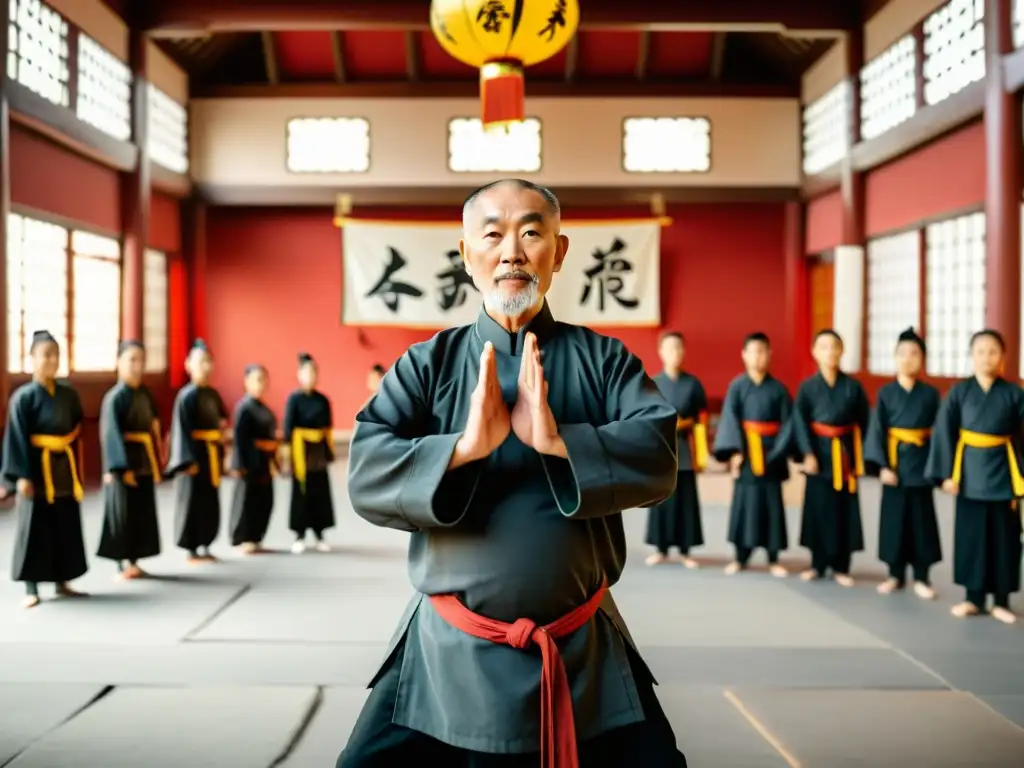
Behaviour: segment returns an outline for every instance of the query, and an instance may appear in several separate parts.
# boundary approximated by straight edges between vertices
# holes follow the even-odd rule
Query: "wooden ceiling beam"
[[[410,82],[417,82],[420,78],[420,58],[417,32],[413,30],[406,30],[404,36],[406,68],[407,77]]]
[[[712,45],[709,70],[711,80],[717,83],[721,79],[724,62],[726,44],[728,32],[721,31],[714,34]]]
[[[635,73],[637,81],[644,81],[646,77],[650,51],[651,38],[651,34],[649,30],[642,30],[640,35]]]
[[[261,39],[266,75],[268,81],[271,86],[277,86],[280,81],[279,70],[273,33],[269,31],[261,31]]]
[[[709,81],[685,82],[647,80],[641,83],[630,77],[587,81],[527,81],[527,97],[576,98],[626,98],[633,97],[656,98],[705,97],[752,98],[778,98],[795,99],[800,97],[800,83],[771,84],[713,83]],[[345,83],[347,84],[288,82],[276,86],[256,85],[193,85],[192,98],[343,98],[362,99],[385,98],[393,99],[452,98],[479,99],[479,85],[475,80],[453,82],[433,81],[413,83],[406,81]]]
[[[153,36],[182,37],[204,32],[330,29],[428,28],[430,6],[423,0],[265,0],[259,3],[236,0],[149,0],[139,4],[139,25]],[[671,30],[696,30],[721,29],[838,34],[860,25],[860,3],[795,0],[732,0],[714,3],[703,0],[630,0],[588,0],[580,23],[583,28],[603,28]]]
[[[347,78],[343,42],[340,31],[332,30],[330,32],[332,54],[335,79],[338,83],[345,83]]]

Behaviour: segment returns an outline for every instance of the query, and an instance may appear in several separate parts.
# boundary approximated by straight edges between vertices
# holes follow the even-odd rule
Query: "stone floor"
[[[33,612],[19,609],[20,585],[0,581],[0,765],[15,768],[269,768],[330,768],[365,697],[365,688],[410,592],[404,568],[405,536],[371,527],[353,516],[346,501],[342,466],[336,469],[338,519],[334,554],[285,555],[289,539],[280,502],[268,543],[282,553],[242,559],[220,544],[223,564],[189,569],[170,545],[169,495],[161,493],[166,554],[145,564],[158,578],[129,584],[114,584],[112,564],[97,560],[79,584],[95,595],[88,601],[47,601]],[[890,766],[932,768],[1024,765],[1024,623],[1011,628],[986,618],[958,622],[947,611],[961,593],[950,585],[948,564],[935,569],[940,600],[925,604],[907,593],[883,599],[873,591],[882,573],[872,554],[860,554],[855,560],[856,589],[773,579],[762,571],[724,577],[727,480],[702,477],[708,545],[701,550],[703,570],[643,567],[643,511],[627,512],[631,557],[623,579],[614,592],[660,684],[659,693],[692,766],[699,768]],[[869,553],[875,548],[877,487],[865,484],[863,503]],[[9,510],[0,510],[0,569],[7,572],[14,522]],[[94,551],[100,526],[97,500],[85,504],[88,547]],[[945,499],[939,507],[946,553],[951,552],[951,508]],[[806,564],[806,552],[793,547],[785,560],[795,570]],[[791,539],[796,539],[797,515],[791,514]]]

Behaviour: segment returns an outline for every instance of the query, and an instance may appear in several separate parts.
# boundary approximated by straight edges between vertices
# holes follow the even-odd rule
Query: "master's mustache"
[[[539,282],[539,278],[535,275],[523,270],[513,270],[493,278],[495,284],[503,280],[514,279],[525,280],[535,284]]]

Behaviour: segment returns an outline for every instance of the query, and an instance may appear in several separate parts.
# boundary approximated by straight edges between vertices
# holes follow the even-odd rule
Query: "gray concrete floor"
[[[96,560],[78,585],[92,593],[90,600],[49,600],[33,611],[20,610],[21,585],[0,581],[0,765],[15,768],[269,768],[328,768],[333,765],[366,695],[365,688],[411,591],[405,574],[405,535],[373,528],[353,515],[346,499],[343,465],[336,467],[335,488],[339,525],[330,535],[337,548],[332,554],[289,555],[286,516],[287,490],[282,485],[268,544],[280,553],[244,558],[218,543],[222,564],[189,568],[171,543],[170,493],[160,491],[165,554],[144,564],[157,577],[129,584],[113,583],[114,564]],[[707,545],[698,552],[705,567],[693,572],[676,565],[644,568],[644,511],[627,512],[630,562],[614,594],[660,684],[658,691],[692,767],[707,768],[886,766],[915,767],[1024,765],[1024,623],[1010,628],[985,617],[961,622],[948,614],[962,593],[950,584],[952,507],[943,498],[940,513],[947,562],[933,574],[941,597],[928,604],[908,593],[882,598],[873,590],[884,573],[874,557],[878,488],[866,482],[862,499],[869,550],[855,557],[856,588],[773,579],[761,569],[727,578],[721,571],[731,552],[725,541],[727,480],[702,477]],[[8,571],[14,524],[10,510],[0,510],[0,570]],[[90,496],[84,508],[88,549],[95,550],[100,525],[98,500]],[[795,571],[807,564],[806,552],[793,546],[784,559]],[[798,514],[791,513],[791,542],[798,538]]]

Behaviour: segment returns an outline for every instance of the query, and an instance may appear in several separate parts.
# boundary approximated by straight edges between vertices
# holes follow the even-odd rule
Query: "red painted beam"
[[[429,3],[425,0],[235,0],[148,0],[139,9],[141,27],[156,36],[182,36],[212,32],[299,29],[362,29],[428,27]],[[780,30],[838,32],[853,29],[860,24],[859,4],[840,0],[809,2],[805,0],[732,0],[714,3],[703,0],[634,0],[626,4],[620,0],[585,0],[580,25],[593,28],[720,29]]]

